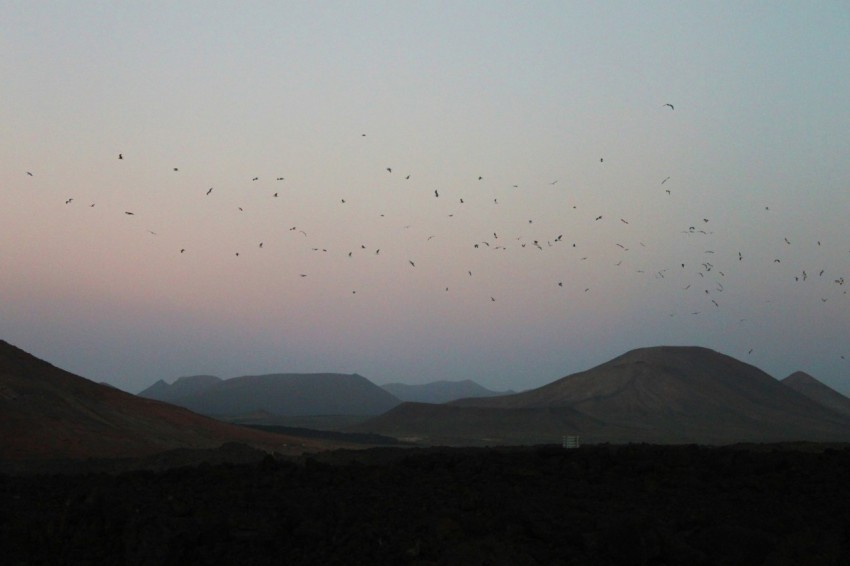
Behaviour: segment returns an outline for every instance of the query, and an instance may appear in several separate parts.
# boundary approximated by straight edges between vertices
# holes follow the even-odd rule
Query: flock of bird
[[[748,258],[743,249],[714,249],[712,243],[719,227],[708,217],[697,218],[686,226],[664,226],[665,230],[691,240],[674,263],[667,254],[654,255],[645,241],[628,239],[635,225],[648,226],[644,219],[594,212],[584,212],[578,201],[553,203],[551,207],[559,207],[564,226],[554,231],[551,221],[535,224],[535,218],[518,219],[519,212],[508,210],[497,219],[483,207],[503,207],[498,194],[482,189],[487,183],[483,174],[473,176],[454,187],[415,187],[420,201],[426,190],[447,220],[457,219],[462,223],[476,216],[465,228],[448,234],[433,233],[445,225],[395,214],[399,234],[409,233],[411,242],[405,243],[404,237],[377,246],[353,241],[348,248],[335,248],[321,242],[322,238],[300,224],[290,225],[287,231],[297,234],[298,244],[312,252],[333,255],[351,260],[362,254],[383,258],[391,248],[402,269],[418,270],[417,258],[407,254],[420,250],[423,243],[447,241],[446,247],[468,250],[460,257],[473,258],[471,254],[514,253],[554,254],[546,262],[564,265],[564,275],[547,281],[542,274],[553,270],[540,268],[540,275],[524,274],[543,290],[548,286],[554,289],[571,288],[580,293],[591,293],[594,285],[581,277],[582,262],[608,261],[611,269],[624,270],[646,284],[663,280],[669,290],[678,294],[670,298],[671,317],[683,314],[694,316],[724,308],[724,298],[746,265],[746,269],[759,271],[781,267],[789,249],[794,245],[822,248],[821,241],[793,243],[787,236],[777,243],[773,257]],[[810,286],[819,303],[846,298],[846,264],[842,266],[810,264],[800,265],[802,254],[797,253],[794,271],[776,273],[797,284]],[[258,175],[245,175],[253,185],[261,186],[270,206],[288,192],[285,176],[272,176],[273,189]],[[608,238],[621,238],[600,258],[593,257],[584,250],[598,249],[598,245],[588,246],[588,240],[605,240],[595,228],[612,221],[622,228],[609,231]],[[659,176],[653,198],[673,199],[677,189],[671,175]],[[450,261],[444,268],[446,279],[454,281],[461,272],[465,279],[475,278],[473,266],[457,267],[457,261]],[[214,186],[197,187],[197,199],[215,199],[221,191]],[[391,166],[383,166],[383,175],[410,183],[412,174],[400,174]],[[518,183],[503,187],[511,204],[521,198]],[[348,206],[361,195],[337,195],[339,206]],[[174,254],[188,254],[194,251],[189,245],[174,242]],[[120,211],[135,222],[144,222],[144,218],[133,209]],[[372,215],[376,222],[384,221],[394,212],[375,210]],[[481,291],[481,299],[494,303],[501,299],[497,293]],[[270,241],[257,237],[254,250],[268,250]],[[311,211],[288,211],[289,216],[309,219]],[[146,224],[138,227],[155,236],[165,232]],[[310,270],[301,269],[290,272],[291,277],[308,278]],[[231,258],[244,258],[246,249],[230,249]],[[125,164],[134,158],[122,152],[112,156]],[[75,195],[64,197],[65,206],[74,206],[78,201]],[[449,293],[453,285],[443,281],[438,289]],[[521,276],[507,267],[504,277]],[[553,179],[545,184],[554,189],[561,179]],[[605,157],[599,157],[598,167],[606,167]],[[236,206],[234,213],[245,213],[246,207]],[[494,218],[493,224],[484,228],[487,218]],[[180,167],[172,167],[171,172],[179,176]],[[356,295],[358,288],[349,288],[346,292]],[[764,206],[763,213],[770,214],[770,206]],[[37,173],[26,171],[27,177],[35,177]],[[97,203],[89,202],[87,207],[94,208]]]

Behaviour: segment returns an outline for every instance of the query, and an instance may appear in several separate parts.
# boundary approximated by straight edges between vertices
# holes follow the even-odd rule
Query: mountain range
[[[352,431],[377,433],[425,443],[483,445],[559,442],[564,435],[579,435],[584,442],[625,442],[722,444],[741,442],[820,441],[850,441],[850,416],[792,387],[777,380],[755,367],[709,349],[697,347],[653,347],[634,350],[591,369],[564,377],[539,388],[519,393],[492,397],[464,399],[441,405],[404,403],[382,415],[350,427]]]
[[[170,385],[161,380],[138,394],[139,396],[172,403],[202,414],[218,417],[238,417],[246,415],[281,416],[332,415],[378,415],[399,404],[400,400],[364,377],[357,374],[316,373],[312,374],[274,374],[246,376],[224,379],[206,375],[181,377]]]
[[[222,380],[213,376],[187,376],[170,385],[159,382],[146,391],[152,395],[179,394],[196,408],[213,413],[232,406],[243,412],[280,414],[281,410],[303,414],[358,410],[376,415],[345,427],[344,432],[377,434],[425,445],[475,446],[559,443],[563,435],[579,435],[583,443],[685,443],[718,444],[801,441],[850,442],[850,400],[800,371],[779,381],[755,367],[709,349],[696,347],[654,347],[634,350],[588,370],[572,374],[530,391],[485,397],[470,397],[445,403],[403,402],[358,374],[275,374]],[[31,459],[137,458],[173,449],[209,449],[236,442],[269,451],[294,454],[337,448],[342,444],[299,436],[274,434],[231,425],[158,400],[136,396],[64,371],[0,340],[0,461]]]

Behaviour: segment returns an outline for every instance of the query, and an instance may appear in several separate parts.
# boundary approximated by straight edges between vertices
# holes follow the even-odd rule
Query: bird
[[[415,267],[415,263],[411,260],[409,260],[410,265],[414,267]]]
[[[387,172],[392,173],[392,169],[389,167],[386,168]]]
[[[123,160],[123,155],[124,154],[120,153],[119,152],[118,157],[119,160]]]
[[[670,110],[674,110],[674,106],[672,105],[673,104],[668,103],[664,104],[664,106],[668,106],[672,109]]]
[[[212,194],[211,193],[213,190],[212,186],[206,193],[206,195]]]
[[[175,167],[174,166],[173,171],[177,172],[175,171],[178,171],[178,169],[179,168]]]
[[[185,252],[185,248],[181,248],[180,251],[181,254]]]
[[[33,173],[29,171],[26,172],[27,175],[32,177],[33,175]]]
[[[258,179],[258,177],[254,177],[253,176],[252,181],[257,181]]]
[[[439,198],[439,194],[438,190],[434,190],[435,197]]]
[[[280,177],[276,178],[277,181],[281,181],[285,180],[284,177]]]
[[[132,215],[130,216],[134,215],[134,213],[129,211],[125,211],[125,215]]]
[[[662,184],[667,183],[665,182],[671,178],[669,176],[667,177],[666,178],[662,180],[661,184],[664,185]]]

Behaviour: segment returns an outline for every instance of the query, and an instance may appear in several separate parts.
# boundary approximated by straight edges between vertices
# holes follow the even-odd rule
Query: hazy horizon
[[[758,367],[778,379],[801,369],[846,395],[850,389],[850,234],[850,161],[847,148],[850,119],[850,7],[832,4],[540,2],[306,3],[147,2],[129,5],[2,2],[0,73],[4,81],[0,146],[0,338],[66,370],[134,392],[179,376],[317,372],[358,373],[378,384],[470,379],[492,390],[527,390],[597,365],[637,347],[690,344],[710,348]]]

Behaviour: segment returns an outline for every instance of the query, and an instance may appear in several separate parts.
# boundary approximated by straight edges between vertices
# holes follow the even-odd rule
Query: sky
[[[662,345],[702,345],[751,364],[780,379],[800,369],[847,395],[850,388],[850,6],[841,2],[325,2],[0,2],[0,338],[77,375],[133,392],[180,376],[312,372],[358,373],[378,384],[470,379],[496,391],[532,389],[607,361],[634,348]]]

